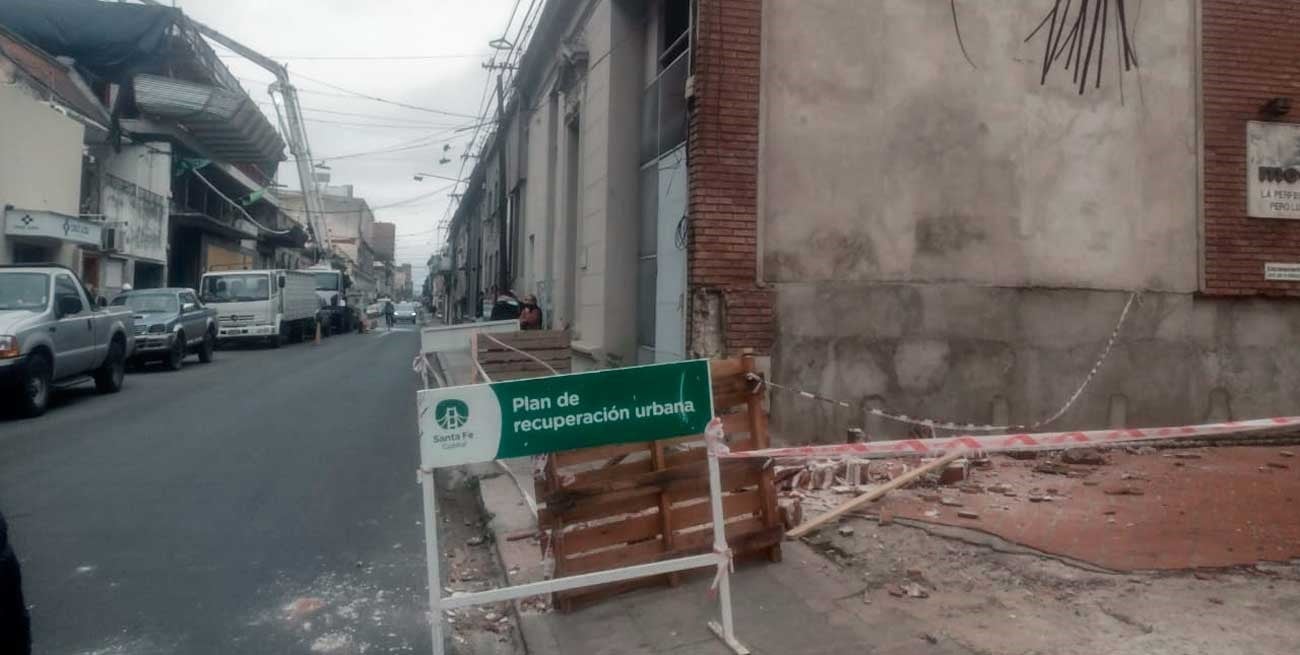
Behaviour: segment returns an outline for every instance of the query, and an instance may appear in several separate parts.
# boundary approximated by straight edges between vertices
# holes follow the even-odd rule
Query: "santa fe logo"
[[[468,407],[465,402],[455,399],[442,400],[436,405],[435,414],[435,420],[439,427],[448,430],[454,430],[463,426],[469,419]]]

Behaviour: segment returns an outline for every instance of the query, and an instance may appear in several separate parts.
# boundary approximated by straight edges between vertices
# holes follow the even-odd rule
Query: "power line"
[[[274,55],[269,58],[282,61],[412,61],[481,58],[484,53],[463,53],[461,54],[405,55],[344,56],[320,56],[298,55],[284,56]],[[232,53],[218,54],[222,58],[243,58],[239,54]]]
[[[450,116],[466,118],[477,118],[472,115],[431,108],[417,106],[372,95],[352,90],[309,76],[299,73],[295,73],[296,76],[354,96],[386,104],[402,107],[413,110]]]

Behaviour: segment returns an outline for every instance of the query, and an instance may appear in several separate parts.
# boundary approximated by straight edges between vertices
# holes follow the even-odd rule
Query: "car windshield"
[[[233,274],[229,275],[211,275],[203,277],[202,288],[202,300],[206,303],[240,302],[265,300],[269,298],[270,290],[270,277],[264,274]]]
[[[336,272],[329,272],[325,273],[314,273],[316,290],[322,290],[331,291],[338,290],[339,286],[339,274]]]
[[[406,313],[414,311],[414,305],[410,303],[397,303],[395,306],[395,312],[401,312]]]
[[[43,273],[0,272],[0,310],[20,310],[41,311],[46,307],[48,300],[49,277]]]
[[[149,294],[130,294],[119,296],[113,300],[112,305],[118,306],[125,305],[135,312],[140,313],[177,313],[179,309],[179,304],[175,294],[151,293]]]

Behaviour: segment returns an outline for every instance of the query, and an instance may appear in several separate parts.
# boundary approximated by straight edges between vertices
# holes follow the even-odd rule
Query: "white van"
[[[279,269],[255,270],[211,271],[203,275],[199,291],[203,302],[217,310],[218,340],[224,342],[251,340],[267,341],[272,347],[278,347],[288,340],[299,342],[315,334],[321,303],[316,293],[314,276],[307,272]]]

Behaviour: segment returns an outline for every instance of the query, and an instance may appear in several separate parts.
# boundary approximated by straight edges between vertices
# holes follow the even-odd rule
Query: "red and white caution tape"
[[[1291,427],[1300,428],[1300,416],[1292,416],[1210,424],[1152,428],[970,436],[966,435],[944,438],[895,440],[889,441],[777,448],[737,452],[718,453],[717,457],[726,459],[779,458],[812,459],[850,457],[884,458],[906,456],[937,456],[956,450],[979,452],[997,452],[1051,450],[1105,446],[1140,442],[1198,438],[1249,433]]]
[[[1053,414],[1029,424],[1005,425],[985,425],[939,420],[922,417],[915,417],[879,409],[866,409],[870,415],[902,423],[930,428],[932,430],[993,432],[997,431],[1034,430],[1048,425],[1059,419],[1070,409],[1097,374],[1116,343],[1134,302],[1140,302],[1140,293],[1132,291],[1105,346],[1089,372],[1068,398]],[[842,400],[764,380],[756,375],[750,373],[750,379],[770,387],[824,403],[835,405],[852,410],[856,405]]]

